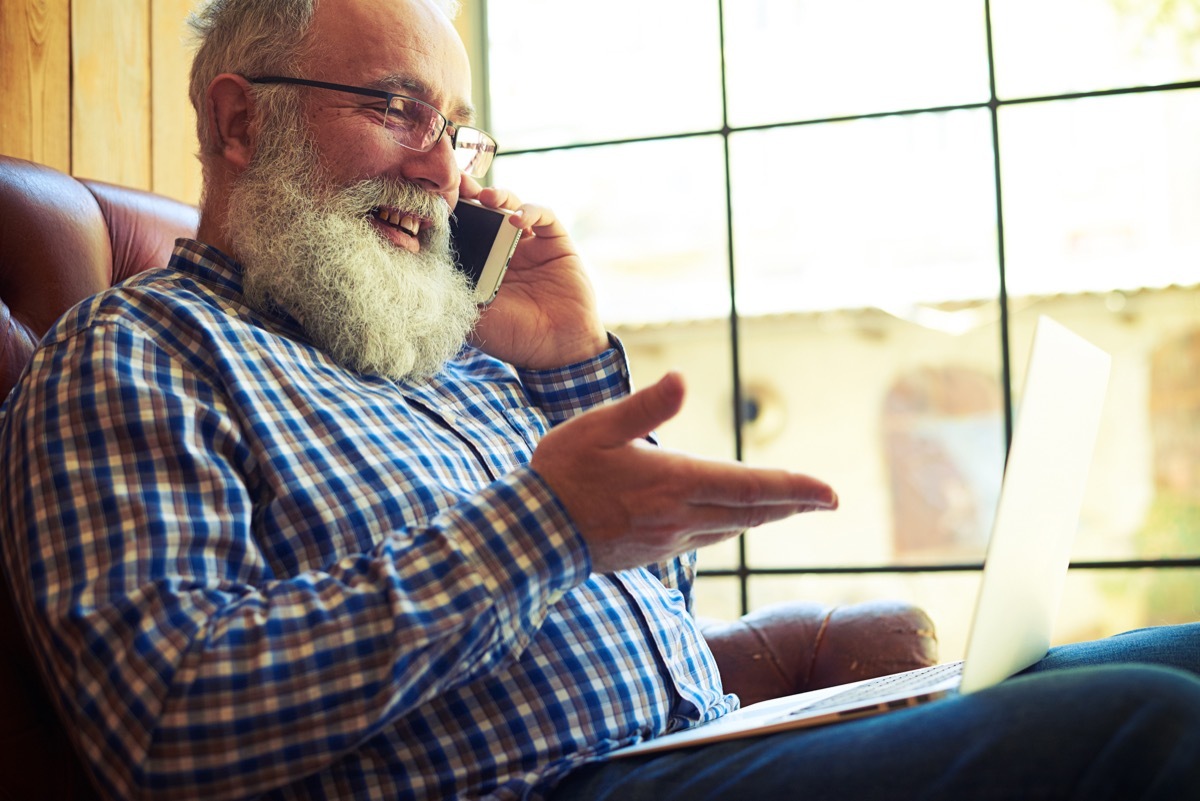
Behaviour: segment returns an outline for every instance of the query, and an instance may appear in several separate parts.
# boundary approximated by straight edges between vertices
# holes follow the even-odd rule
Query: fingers
[[[687,551],[796,514],[837,507],[838,497],[826,483],[809,476],[778,469],[753,467],[737,462],[706,459],[648,446],[641,438],[679,412],[685,394],[682,376],[671,371],[658,382],[623,399],[575,417],[550,430],[535,450],[530,464],[562,502],[591,551],[594,570],[602,573],[669,559]]]
[[[677,414],[682,407],[685,391],[683,379],[678,372],[670,371],[654,384],[578,419],[596,438],[596,444],[600,447],[620,447],[632,441],[643,438]]]
[[[495,208],[503,208],[511,210],[517,209],[521,204],[519,197],[509,190],[496,187],[482,187],[477,196],[478,200],[485,205]]]
[[[826,483],[810,476],[783,470],[751,467],[741,464],[693,459],[690,480],[694,493],[691,502],[694,506],[731,509],[765,507],[796,507],[801,511],[820,509],[836,509],[838,505],[837,493]],[[780,508],[769,513],[785,517],[793,513]]]
[[[544,238],[555,236],[565,236],[567,232],[551,209],[546,207],[532,204],[523,204],[518,196],[510,190],[494,187],[487,187],[480,190],[475,197],[482,203],[495,208],[502,208],[514,211],[508,218],[510,223],[523,229],[526,234]]]
[[[637,511],[619,519],[614,527],[608,530],[581,527],[580,531],[589,547],[595,572],[602,573],[669,560],[681,554],[723,541],[761,525],[782,520],[797,514],[832,508],[821,503],[769,503],[745,506],[729,506],[689,503],[674,505],[669,503],[646,515],[647,509],[657,507],[653,500],[643,497],[644,503],[634,505]],[[618,498],[609,498],[611,505],[620,506]]]
[[[521,227],[527,234],[532,233],[535,237],[546,238],[566,236],[567,232],[554,213],[546,207],[529,204],[525,204],[517,208],[514,214],[509,217],[510,222]]]
[[[716,461],[650,449],[645,457],[659,462],[645,474],[640,486],[644,493],[632,508],[631,520],[637,527],[666,534],[673,531],[688,538],[713,535],[725,536],[807,512],[837,509],[838,497],[829,485],[810,476],[781,470],[750,467],[741,463]]]
[[[836,502],[813,501],[764,503],[733,506],[714,504],[692,504],[686,514],[686,530],[695,535],[703,535],[728,532],[739,533],[768,523],[780,521],[796,515],[817,511],[829,511],[836,508]]]
[[[474,178],[464,173],[460,173],[459,195],[463,198],[474,199],[478,197],[484,187]]]

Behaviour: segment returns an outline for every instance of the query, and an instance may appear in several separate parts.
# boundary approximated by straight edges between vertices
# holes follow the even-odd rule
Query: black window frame
[[[726,66],[723,56],[720,61],[722,123],[719,128],[500,151],[497,158],[659,141],[719,136],[723,146],[728,285],[730,300],[729,328],[731,355],[730,372],[734,394],[731,412],[736,460],[743,460],[746,407],[741,365],[733,216],[730,140],[733,135],[746,132],[955,111],[987,110],[991,126],[992,166],[995,195],[997,244],[1000,364],[1006,450],[1011,441],[1013,426],[1013,395],[1011,366],[1010,315],[1007,286],[999,115],[1002,108],[1114,96],[1200,89],[1200,80],[1002,99],[997,96],[990,0],[984,0],[989,99],[971,103],[892,110],[840,116],[810,118],[734,127],[728,117]],[[729,568],[698,568],[697,578],[735,578],[738,583],[741,614],[750,611],[749,586],[753,577],[950,573],[982,571],[982,561],[947,563],[918,563],[805,567],[753,567],[748,564],[745,537],[738,538],[736,566]],[[465,4],[471,25],[465,38],[477,64],[475,104],[483,113],[481,125],[488,127],[487,0],[469,0]],[[1070,571],[1162,570],[1200,568],[1200,554],[1192,556],[1150,559],[1078,560],[1070,563]],[[716,0],[720,49],[725,52],[724,0]]]

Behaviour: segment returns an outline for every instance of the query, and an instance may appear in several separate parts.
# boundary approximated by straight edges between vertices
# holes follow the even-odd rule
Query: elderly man
[[[4,557],[43,672],[95,783],[106,796],[205,798],[728,798],[755,791],[815,798],[922,797],[1184,797],[1200,786],[1200,687],[1195,627],[1154,631],[1053,655],[1037,673],[972,696],[862,722],[651,757],[605,761],[613,748],[726,714],[736,706],[689,611],[694,549],[768,520],[838,505],[831,487],[801,474],[696,459],[654,447],[646,435],[678,411],[684,391],[677,375],[632,394],[621,348],[602,328],[582,265],[554,213],[480,184],[495,144],[472,124],[469,65],[446,12],[427,0],[216,0],[194,18],[201,42],[191,77],[206,181],[198,241],[179,241],[170,265],[94,298],[67,315],[48,336],[2,419]],[[460,195],[510,209],[526,233],[498,299],[481,314],[448,252],[447,215]],[[1171,667],[1043,669],[1133,658]]]

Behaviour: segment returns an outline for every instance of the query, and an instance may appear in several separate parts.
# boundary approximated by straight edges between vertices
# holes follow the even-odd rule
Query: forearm
[[[530,487],[506,481],[453,508],[428,528],[386,536],[374,552],[342,560],[326,572],[307,572],[287,580],[238,581],[232,568],[219,575],[165,573],[126,554],[121,560],[127,580],[117,583],[112,562],[98,575],[51,575],[46,585],[74,588],[60,595],[43,588],[32,612],[47,625],[39,644],[61,698],[71,698],[66,712],[101,776],[123,796],[139,796],[156,787],[177,796],[214,798],[254,793],[316,771],[426,699],[495,669],[518,654],[557,598],[588,571],[576,544],[555,534],[562,522],[549,497],[528,498]],[[177,552],[172,565],[215,564],[214,553]],[[493,521],[521,519],[528,528],[499,530]]]
[[[0,450],[21,455],[0,465],[5,519],[4,555],[41,669],[72,737],[101,782],[115,798],[167,793],[190,798],[247,795],[312,773],[427,698],[516,657],[558,596],[588,575],[587,555],[562,511],[537,477],[523,469],[474,491],[473,474],[458,475],[452,493],[420,469],[419,454],[391,448],[388,484],[370,488],[353,451],[311,449],[335,440],[313,431],[306,464],[246,423],[246,407],[235,410],[208,374],[195,372],[145,337],[110,326],[63,345],[44,380],[34,381],[0,427]],[[88,373],[65,366],[100,349],[122,353],[114,375],[68,380]],[[258,420],[304,418],[270,408]]]

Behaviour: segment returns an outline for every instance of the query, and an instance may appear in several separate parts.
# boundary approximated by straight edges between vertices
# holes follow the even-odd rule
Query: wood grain
[[[71,169],[70,98],[70,0],[1,0],[0,5],[0,110],[0,153],[36,161],[66,171]]]
[[[74,174],[144,189],[151,188],[150,57],[150,0],[73,0],[71,18],[73,85],[71,128],[72,134],[72,166]]]
[[[152,187],[155,191],[192,204],[198,203],[201,186],[201,170],[196,155],[198,148],[195,124],[196,117],[188,95],[188,88],[193,46],[185,21],[195,0],[154,0],[151,10],[151,51]]]

